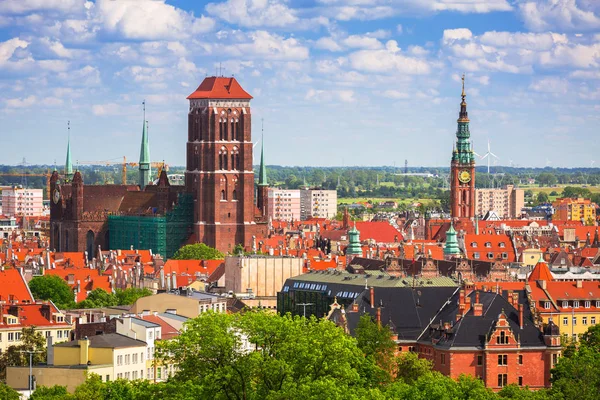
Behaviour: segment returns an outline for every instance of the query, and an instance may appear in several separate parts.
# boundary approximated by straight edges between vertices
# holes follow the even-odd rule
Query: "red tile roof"
[[[478,235],[472,234],[465,234],[465,247],[468,259],[476,259],[488,261],[499,260],[507,262],[512,262],[517,261],[510,237],[504,234],[482,234]],[[475,253],[479,253],[479,257],[476,257]],[[490,253],[492,257],[487,257]]]
[[[540,280],[549,281],[554,281],[553,277],[548,267],[547,263],[543,262],[538,262],[529,276],[528,279],[529,282],[532,282]]]
[[[372,239],[379,243],[390,243],[399,242],[403,240],[402,234],[390,224],[386,221],[371,221],[369,222],[356,222],[356,227],[359,231],[361,241]]]
[[[138,317],[145,321],[151,322],[160,325],[161,329],[161,340],[168,340],[179,335],[179,331],[161,318],[155,315],[147,315]]]
[[[45,271],[45,274],[58,276],[68,283],[69,281],[69,275],[72,275],[72,284],[68,285],[73,289],[76,290],[78,280],[80,286],[75,301],[78,302],[85,300],[87,297],[87,292],[99,288],[100,288],[111,294],[113,289],[111,281],[112,277],[105,275],[100,275],[98,270],[86,268],[58,268],[54,269],[49,269]]]
[[[194,275],[197,273],[203,274],[209,276],[216,270],[218,266],[225,262],[222,260],[177,260],[169,259],[164,266],[165,273],[171,273],[175,272],[178,275],[185,273],[189,275]]]
[[[6,301],[12,298],[20,302],[28,302],[33,303],[34,299],[24,278],[18,270],[13,268],[4,268],[0,273],[0,300]]]
[[[206,77],[197,89],[186,98],[189,99],[252,99],[252,96],[245,91],[234,77]]]
[[[7,305],[2,306],[3,315],[9,315],[11,310],[18,311],[18,324],[7,324],[5,319],[0,320],[0,326],[2,329],[13,328],[19,328],[32,326],[39,327],[46,327],[50,326],[55,327],[62,327],[69,328],[72,326],[65,322],[55,322],[52,316],[53,313],[57,313],[61,312],[50,302],[42,304],[35,303],[31,304],[24,304],[20,303],[15,305]],[[44,313],[42,309],[48,307],[49,313]]]

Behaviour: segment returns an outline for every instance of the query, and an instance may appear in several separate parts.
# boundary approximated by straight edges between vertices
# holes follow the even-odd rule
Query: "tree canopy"
[[[173,257],[173,259],[180,260],[207,260],[222,259],[224,258],[224,254],[214,248],[210,247],[203,243],[197,243],[195,244],[185,245],[178,250]]]
[[[88,294],[86,299],[78,303],[77,304],[77,308],[92,308],[116,306],[133,304],[139,298],[152,295],[152,291],[146,288],[142,289],[138,288],[116,289],[114,293],[109,293],[101,288],[98,288],[93,290]]]
[[[0,355],[0,378],[4,378],[6,373],[6,366],[25,366],[29,365],[29,356],[21,351],[35,351],[32,358],[34,364],[46,361],[46,340],[42,333],[35,330],[35,327],[31,326],[22,329],[20,333],[21,335],[20,344],[9,346],[6,351],[2,352]]]
[[[36,276],[28,283],[33,296],[37,300],[51,300],[58,308],[63,309],[73,308],[75,301],[74,292],[64,280],[55,275],[44,275],[42,276]]]

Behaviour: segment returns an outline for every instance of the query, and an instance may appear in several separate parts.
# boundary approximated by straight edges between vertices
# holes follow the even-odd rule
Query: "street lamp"
[[[28,353],[29,355],[29,382],[28,386],[29,392],[29,396],[31,396],[33,385],[32,363],[32,358],[34,353],[43,353],[43,351],[27,350],[20,350],[17,352],[22,353]]]
[[[302,306],[303,308],[303,317],[306,318],[306,307],[314,305],[314,303],[300,303],[296,305],[298,306]]]

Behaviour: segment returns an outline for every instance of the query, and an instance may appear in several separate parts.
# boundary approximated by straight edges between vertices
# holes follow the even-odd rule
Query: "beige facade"
[[[168,293],[162,293],[151,296],[143,297],[137,300],[131,308],[129,313],[136,314],[140,314],[156,312],[159,313],[170,313],[179,315],[190,318],[195,318],[203,312],[211,310],[215,312],[226,312],[227,306],[226,298],[211,294],[202,292],[191,292],[191,296],[186,296]]]
[[[335,217],[337,213],[337,190],[306,189],[300,191],[301,216],[301,220],[304,220],[312,218],[325,218],[329,219]]]
[[[519,217],[524,204],[524,190],[516,188],[512,185],[508,185],[504,188],[500,189],[475,189],[475,214],[481,217],[490,211],[494,211],[500,218],[509,219],[513,219]]]
[[[535,267],[535,266],[539,261],[543,253],[540,249],[532,248],[527,248],[529,249],[524,249],[522,253],[522,265],[524,266],[531,267]]]
[[[289,190],[268,188],[268,210],[270,219],[274,221],[281,221],[300,220],[301,218],[300,190]]]
[[[280,291],[285,281],[289,278],[299,275],[303,273],[303,259],[299,258],[277,257],[226,257],[225,262],[225,289],[236,294],[247,294],[251,292],[254,297],[276,297],[278,291]]]
[[[113,365],[94,365],[88,366],[84,365],[70,366],[54,366],[49,365],[45,366],[33,366],[32,372],[36,379],[36,387],[42,386],[51,387],[55,385],[66,386],[69,392],[74,392],[75,388],[85,382],[86,378],[86,374],[91,373],[99,374],[105,382],[107,375],[112,381]],[[6,373],[6,384],[12,388],[18,390],[28,390],[28,385],[29,367],[18,367],[8,366]]]

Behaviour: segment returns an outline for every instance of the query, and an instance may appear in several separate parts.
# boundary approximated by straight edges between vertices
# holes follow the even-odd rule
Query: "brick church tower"
[[[451,189],[450,199],[451,207],[451,218],[473,218],[475,214],[475,167],[474,154],[470,144],[469,120],[467,111],[466,96],[464,86],[464,74],[462,80],[462,97],[460,113],[457,121],[458,127],[456,134],[457,140],[452,156],[450,181]]]
[[[207,77],[189,97],[187,160],[185,178],[186,189],[194,195],[194,232],[196,240],[223,251],[231,251],[235,245],[242,244],[248,248],[252,246],[253,235],[260,235],[261,228],[267,228],[256,224],[255,214],[259,214],[254,202],[253,145],[251,139],[251,117],[250,102],[252,98],[233,77]]]

